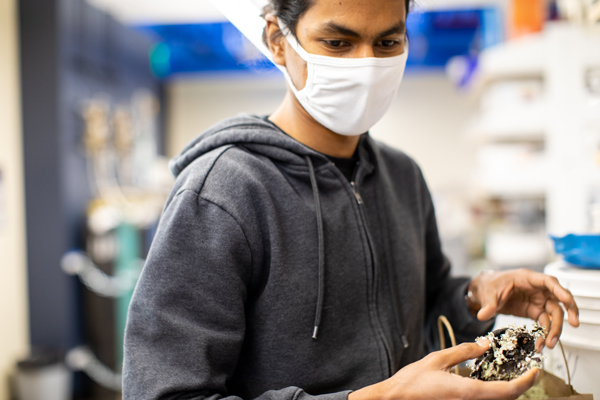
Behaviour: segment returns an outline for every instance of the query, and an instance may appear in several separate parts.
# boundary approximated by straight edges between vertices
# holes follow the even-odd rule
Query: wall
[[[472,143],[463,135],[467,121],[475,112],[475,104],[465,95],[459,93],[440,71],[427,73],[408,73],[404,80],[398,96],[389,112],[370,132],[374,137],[402,150],[415,158],[422,168],[432,190],[445,190],[449,188],[463,188],[467,185],[475,159]],[[277,77],[265,78],[217,77],[209,79],[192,78],[175,80],[169,85],[167,119],[168,132],[167,153],[172,156],[181,150],[188,142],[205,129],[220,120],[242,112],[266,115],[276,109],[285,92],[284,79]]]
[[[1,0],[0,5],[0,170],[2,174],[0,192],[0,368],[0,400],[8,399],[8,375],[16,359],[25,356],[28,350],[28,326],[26,282],[25,235],[22,154],[22,139],[20,121],[17,27],[16,0]]]
[[[432,191],[463,190],[468,186],[476,159],[474,142],[465,135],[467,125],[476,111],[476,105],[472,98],[463,93],[458,92],[443,73],[431,73],[408,74],[404,79],[397,98],[391,109],[381,121],[371,129],[372,136],[404,151],[415,159],[422,169]]]
[[[222,77],[218,76],[202,79],[194,78],[176,79],[167,86],[167,155],[171,157],[180,152],[187,143],[210,126],[224,119],[243,112],[259,115],[269,114],[275,110],[281,101],[285,93],[285,85],[283,79],[278,76],[248,79],[246,76],[227,76]]]

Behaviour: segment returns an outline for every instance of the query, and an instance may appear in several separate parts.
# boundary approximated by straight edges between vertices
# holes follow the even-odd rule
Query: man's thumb
[[[482,355],[488,350],[490,343],[488,339],[484,338],[475,343],[463,343],[457,346],[438,352],[439,360],[439,366],[443,369],[448,369],[462,362],[476,358]]]
[[[497,311],[497,304],[494,300],[482,306],[482,308],[478,311],[477,315],[477,319],[481,321],[485,321],[489,320],[495,316]]]

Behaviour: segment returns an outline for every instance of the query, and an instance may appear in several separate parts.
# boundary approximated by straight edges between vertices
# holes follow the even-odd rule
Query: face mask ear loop
[[[293,45],[290,42],[287,38],[290,31],[281,19],[277,18],[278,23],[279,27],[281,33],[291,46]],[[289,77],[287,77],[287,70],[285,66],[278,64],[273,61],[273,63],[286,77],[289,81]]]
[[[299,42],[296,37],[281,19],[277,18],[281,32],[290,45],[296,52],[304,61],[308,62],[307,58],[310,56],[308,52],[306,52]]]
[[[307,66],[307,79],[304,88],[300,90],[296,88],[286,67],[281,65],[275,64],[285,76],[291,89],[296,97],[298,98],[303,96],[303,93],[307,91],[311,80],[311,76],[313,73],[312,68],[312,64],[307,60],[306,51],[302,48],[297,40],[293,34],[290,30],[281,19],[277,18],[280,30],[284,37],[297,54],[301,58],[306,62]]]
[[[296,39],[295,38],[291,31],[283,21],[279,18],[277,18],[279,28],[282,34],[286,39],[291,46],[295,48],[294,44],[297,44],[297,42],[293,43],[290,42],[292,41],[288,38],[292,36],[292,39]]]

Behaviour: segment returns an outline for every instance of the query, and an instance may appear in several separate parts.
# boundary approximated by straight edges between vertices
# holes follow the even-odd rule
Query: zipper
[[[356,201],[358,205],[358,208],[369,251],[371,257],[372,271],[371,270],[372,277],[371,296],[374,309],[375,319],[377,323],[376,329],[383,344],[388,366],[388,377],[393,374],[392,360],[390,346],[388,343],[382,328],[377,309],[376,293],[377,283],[376,274],[377,270],[376,261],[371,238],[367,228],[366,220],[362,206],[364,202],[356,184],[354,180],[350,183]],[[408,345],[406,341],[403,334],[403,345]],[[356,179],[357,172],[355,171],[353,178]]]
[[[354,181],[353,181],[349,184],[351,184],[354,195],[358,204],[360,205],[364,204],[364,203],[360,194],[357,189]]]

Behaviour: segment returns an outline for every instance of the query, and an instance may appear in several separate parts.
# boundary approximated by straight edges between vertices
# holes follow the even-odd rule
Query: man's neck
[[[289,135],[305,145],[319,152],[330,156],[342,158],[351,158],[354,154],[359,141],[360,136],[348,136],[340,135],[326,128],[309,115],[300,104],[288,88],[287,93],[279,108],[268,118]]]

